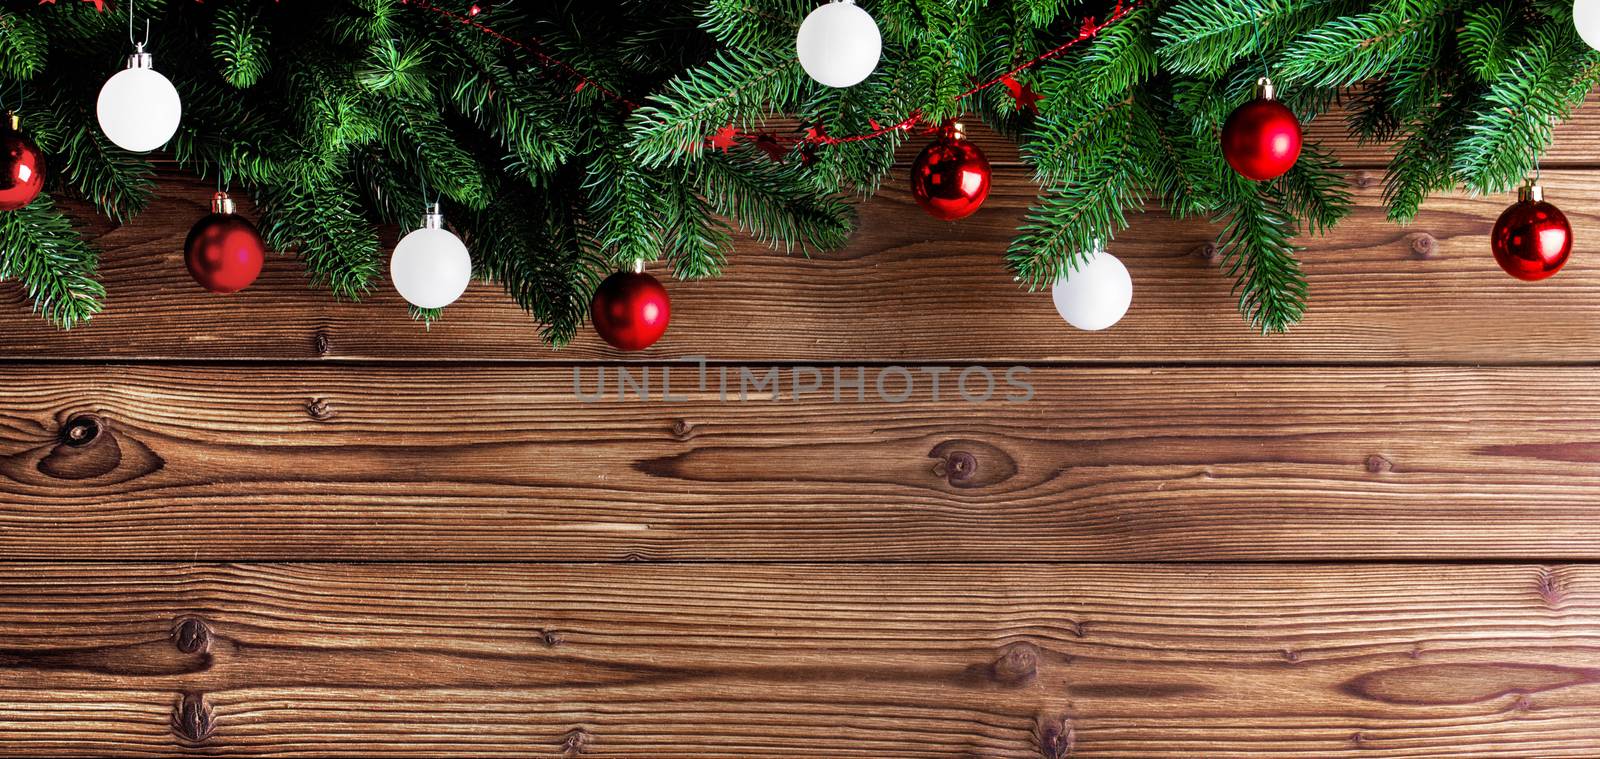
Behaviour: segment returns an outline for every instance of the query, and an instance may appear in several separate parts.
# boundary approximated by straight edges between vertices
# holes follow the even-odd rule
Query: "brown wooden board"
[[[971,758],[1358,756],[1592,757],[1600,753],[1600,574],[1591,566],[990,566],[268,565],[43,565],[0,569],[0,755],[526,756]]]
[[[821,389],[792,401],[793,385],[814,379],[780,366],[781,400],[755,385],[767,372],[758,367],[740,402],[741,367],[730,368],[728,400],[721,400],[717,367],[700,393],[693,364],[672,373],[674,401],[662,401],[662,366],[652,368],[653,401],[617,400],[614,369],[602,402],[574,398],[573,369],[524,367],[243,367],[16,367],[0,370],[8,398],[0,414],[0,555],[13,559],[293,560],[656,559],[1084,561],[1099,560],[1600,558],[1600,402],[1597,369],[1339,368],[1038,368],[1015,377],[1033,386],[1034,398],[1018,404],[999,364],[992,402],[971,404],[959,394],[959,367],[943,375],[939,401],[922,369],[864,369],[866,400],[821,369]],[[582,389],[594,392],[600,367],[582,369]],[[968,379],[968,395],[980,396],[987,385],[976,371]],[[909,375],[916,392],[896,403]]]
[[[877,361],[927,360],[1116,362],[1465,362],[1481,364],[1592,362],[1600,353],[1600,210],[1586,201],[1600,195],[1600,174],[1569,171],[1546,174],[1549,198],[1565,208],[1576,229],[1578,247],[1568,268],[1551,280],[1529,285],[1501,273],[1488,252],[1487,233],[1508,197],[1439,197],[1410,228],[1390,224],[1379,208],[1378,173],[1358,174],[1360,209],[1331,236],[1306,240],[1311,299],[1306,321],[1287,335],[1261,336],[1236,314],[1232,284],[1207,246],[1217,231],[1203,221],[1177,222],[1158,212],[1141,215],[1110,249],[1126,262],[1136,283],[1133,308],[1120,325],[1098,334],[1075,331],[1056,315],[1047,292],[1024,293],[1005,270],[1004,253],[1035,190],[1016,168],[1002,172],[987,207],[966,221],[949,225],[923,215],[897,183],[862,208],[861,229],[846,249],[809,258],[745,246],[723,279],[667,283],[674,302],[673,326],[657,347],[633,357],[667,358],[704,354],[718,360]],[[243,293],[224,297],[206,293],[191,282],[181,262],[181,244],[190,219],[198,218],[210,190],[193,181],[172,179],[152,209],[127,226],[102,233],[108,311],[73,331],[61,332],[33,315],[16,285],[0,285],[0,356],[7,358],[305,359],[310,358],[551,360],[622,359],[584,328],[578,342],[558,353],[541,343],[531,320],[491,286],[478,284],[431,329],[411,320],[385,278],[364,303],[341,303],[310,286],[294,257],[272,256],[260,281]]]

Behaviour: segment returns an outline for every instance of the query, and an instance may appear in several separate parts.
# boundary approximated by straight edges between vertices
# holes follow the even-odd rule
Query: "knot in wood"
[[[970,452],[957,450],[946,452],[944,458],[935,465],[935,473],[946,478],[950,484],[957,485],[970,481],[976,476],[978,469],[978,459]]]
[[[171,634],[171,638],[178,651],[188,654],[209,652],[212,636],[209,625],[197,617],[188,616],[180,618],[174,623]]]
[[[562,745],[563,756],[574,757],[585,753],[592,742],[592,737],[588,731],[580,727],[569,730],[563,738]]]
[[[1421,259],[1428,259],[1437,253],[1439,243],[1435,237],[1427,233],[1418,233],[1410,235],[1410,249],[1415,257]]]
[[[331,350],[331,339],[326,330],[320,327],[314,334],[313,339],[313,347],[315,352],[319,357],[328,355]]]
[[[1194,256],[1209,262],[1216,262],[1220,257],[1220,247],[1214,242],[1208,242],[1195,248],[1192,252]]]
[[[1040,717],[1036,724],[1035,736],[1041,756],[1045,759],[1067,759],[1073,751],[1075,740],[1075,733],[1070,721],[1066,716],[1052,718]]]
[[[213,735],[215,728],[215,720],[212,708],[204,701],[204,694],[185,692],[176,701],[170,723],[171,730],[178,738],[191,744],[199,744],[205,742]]]
[[[682,419],[678,419],[673,422],[671,429],[672,436],[680,441],[686,439],[690,436],[694,429],[693,425],[686,420]]]
[[[1379,176],[1369,171],[1361,171],[1356,173],[1354,180],[1355,186],[1362,189],[1370,188],[1380,183]]]
[[[321,398],[311,398],[306,405],[306,410],[309,416],[319,421],[329,419],[333,417],[334,413],[325,399]]]
[[[1385,473],[1393,470],[1394,466],[1392,461],[1382,455],[1374,454],[1365,459],[1365,467],[1368,472],[1375,474]]]
[[[546,629],[540,631],[539,638],[545,646],[554,648],[560,645],[565,641],[558,631]]]
[[[101,433],[103,425],[98,417],[92,414],[77,414],[68,418],[60,430],[60,440],[62,444],[73,448],[85,446],[97,439]]]
[[[1008,685],[1023,685],[1033,680],[1037,676],[1039,656],[1036,646],[1026,642],[1009,645],[992,666],[992,675],[997,682]]]

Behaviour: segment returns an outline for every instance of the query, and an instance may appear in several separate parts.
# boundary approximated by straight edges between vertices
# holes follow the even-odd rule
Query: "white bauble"
[[[1132,283],[1127,269],[1117,258],[1102,250],[1090,254],[1088,258],[1078,269],[1059,279],[1052,286],[1052,298],[1058,313],[1071,325],[1081,330],[1092,331],[1105,329],[1117,323],[1129,309],[1132,297]]]
[[[180,98],[171,81],[151,68],[135,66],[119,71],[105,83],[98,97],[97,114],[100,127],[107,138],[119,147],[132,152],[147,152],[161,147],[169,141],[178,128],[182,111]]]
[[[838,88],[853,86],[868,77],[878,65],[883,41],[876,23],[868,13],[848,0],[836,0],[811,11],[800,27],[796,43],[799,60],[806,73],[819,83]]]
[[[1583,40],[1592,48],[1600,51],[1600,0],[1575,0],[1573,11],[1573,18],[1576,29]]]
[[[399,241],[391,257],[390,266],[391,278],[395,288],[409,303],[420,308],[441,308],[457,300],[467,288],[472,274],[471,258],[464,243],[457,236],[446,229],[426,226],[411,232]]]

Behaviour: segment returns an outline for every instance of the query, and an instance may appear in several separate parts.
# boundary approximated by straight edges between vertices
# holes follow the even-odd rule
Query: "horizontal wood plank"
[[[1565,207],[1575,226],[1579,247],[1567,269],[1547,282],[1529,284],[1502,274],[1487,250],[1487,232],[1509,198],[1440,197],[1412,227],[1393,226],[1382,217],[1377,173],[1358,174],[1360,210],[1330,237],[1309,239],[1303,257],[1312,292],[1307,320],[1287,335],[1261,336],[1238,316],[1231,284],[1209,246],[1216,229],[1200,221],[1177,222],[1157,212],[1144,215],[1111,245],[1135,279],[1134,305],[1122,324],[1098,334],[1075,331],[1058,318],[1047,293],[1022,292],[1006,272],[1003,255],[1035,191],[1017,169],[1004,171],[987,206],[967,221],[950,225],[925,217],[898,184],[862,208],[861,230],[846,249],[808,259],[744,247],[723,279],[667,283],[674,303],[673,326],[657,346],[634,357],[669,358],[698,354],[733,361],[889,361],[930,360],[1102,362],[1406,362],[1535,363],[1592,362],[1600,352],[1600,260],[1590,242],[1600,240],[1600,208],[1587,207],[1584,199],[1600,195],[1600,174],[1552,171],[1546,175],[1549,198]],[[153,208],[127,227],[100,230],[108,312],[67,333],[33,316],[15,285],[0,285],[0,358],[279,359],[458,359],[571,361],[621,358],[586,330],[575,344],[558,353],[543,345],[531,320],[491,286],[478,284],[431,329],[411,320],[386,281],[363,303],[341,303],[310,287],[293,257],[272,256],[259,283],[242,293],[225,297],[206,293],[190,282],[179,253],[189,218],[198,218],[210,190],[194,182],[173,180]]]
[[[672,373],[673,402],[662,401],[662,367],[652,368],[652,401],[618,400],[615,371],[600,402],[575,399],[572,370],[534,367],[246,367],[13,367],[0,369],[8,400],[0,412],[0,556],[16,559],[294,560],[329,559],[1103,560],[1600,558],[1599,369],[1045,368],[1018,375],[1035,393],[1024,403],[997,366],[991,402],[970,404],[960,396],[959,368],[942,375],[941,396],[933,400],[932,375],[919,369],[820,371],[818,378],[779,368],[783,398],[775,401],[755,370],[740,402],[741,369],[730,370],[726,401],[714,366],[700,392],[693,364]],[[595,392],[599,367],[581,373],[583,391]],[[988,389],[976,371],[965,387],[976,398]],[[792,401],[794,381],[821,386]],[[908,377],[915,391],[897,401]]]
[[[1591,757],[1599,753],[1600,570],[1592,566],[952,566],[930,565],[789,566],[43,565],[0,569],[0,756],[101,755],[688,757],[1211,757]]]

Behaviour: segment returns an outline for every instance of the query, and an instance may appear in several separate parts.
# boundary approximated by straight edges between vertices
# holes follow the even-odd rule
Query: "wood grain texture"
[[[1261,336],[1237,316],[1231,280],[1218,270],[1211,226],[1147,213],[1112,246],[1135,278],[1134,308],[1117,327],[1098,333],[1080,333],[1061,322],[1046,293],[1025,293],[1008,276],[1002,258],[1034,190],[1017,168],[1003,171],[986,208],[961,224],[938,223],[919,211],[897,183],[862,208],[861,229],[846,249],[809,259],[744,247],[723,279],[667,283],[675,306],[671,330],[645,358],[704,355],[731,361],[913,361],[1369,362],[1442,361],[1486,364],[1590,362],[1600,353],[1600,255],[1591,255],[1589,241],[1600,240],[1600,210],[1584,200],[1600,194],[1600,175],[1584,172],[1547,172],[1548,197],[1566,208],[1580,242],[1572,261],[1559,276],[1538,284],[1523,283],[1502,274],[1488,253],[1487,234],[1508,198],[1439,198],[1410,228],[1391,225],[1378,208],[1380,174],[1359,174],[1361,209],[1331,237],[1310,239],[1304,257],[1312,290],[1306,321],[1288,335]],[[309,286],[296,259],[273,255],[257,285],[239,294],[217,297],[194,286],[181,263],[181,241],[210,191],[189,180],[165,182],[162,200],[128,227],[101,231],[108,312],[65,334],[32,315],[15,286],[0,285],[0,355],[9,358],[302,359],[323,358],[571,361],[620,358],[584,328],[577,343],[558,353],[541,344],[534,324],[502,294],[480,283],[431,330],[412,320],[385,280],[364,303],[339,303]]]
[[[957,395],[957,371],[943,375],[941,400],[932,400],[930,376],[916,371],[915,393],[899,404],[882,401],[869,372],[864,403],[824,374],[822,390],[791,401],[794,373],[783,371],[784,401],[756,389],[739,402],[739,369],[732,369],[728,401],[719,399],[714,368],[708,392],[698,392],[692,364],[673,373],[674,402],[661,402],[661,367],[654,367],[652,402],[618,401],[612,372],[607,400],[585,404],[573,398],[573,370],[529,367],[16,367],[0,370],[8,400],[0,414],[0,554],[15,559],[293,560],[656,559],[1088,561],[1099,560],[1600,558],[1600,403],[1597,369],[1040,368],[1023,377],[1036,391],[1028,403],[1000,402],[1011,391],[998,376],[994,403],[970,404]],[[885,389],[897,395],[905,378],[886,373]],[[598,367],[587,368],[582,388],[594,392]],[[974,373],[970,394],[985,390]]]
[[[786,566],[46,565],[0,570],[0,756],[115,755],[677,757],[1046,757],[1592,757],[1600,752],[1600,569],[1587,566],[919,566]]]

